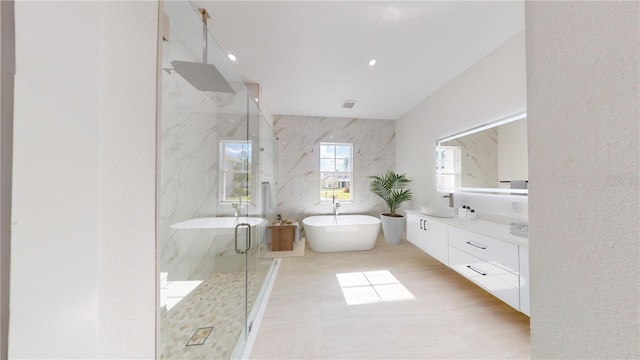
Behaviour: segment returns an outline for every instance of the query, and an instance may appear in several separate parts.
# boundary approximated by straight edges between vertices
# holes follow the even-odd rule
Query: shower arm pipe
[[[210,17],[206,9],[202,8],[198,9],[202,16],[203,26],[203,63],[205,64],[207,63],[208,43],[208,32],[207,21]]]

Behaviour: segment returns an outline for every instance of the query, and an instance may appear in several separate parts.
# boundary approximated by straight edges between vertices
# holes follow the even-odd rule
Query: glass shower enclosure
[[[220,359],[241,357],[257,310],[274,267],[275,260],[265,258],[267,219],[275,219],[275,141],[272,127],[260,111],[250,91],[234,72],[231,65],[206,29],[206,14],[186,1],[163,2],[164,13],[169,17],[170,38],[162,43],[161,115],[160,119],[158,181],[158,225],[160,300],[159,316],[160,320],[159,355],[162,359],[215,358]]]

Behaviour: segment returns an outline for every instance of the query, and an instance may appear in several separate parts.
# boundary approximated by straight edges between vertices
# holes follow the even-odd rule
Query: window
[[[320,197],[321,201],[332,201],[334,196],[336,200],[343,201],[352,201],[352,144],[332,143],[320,143]]]
[[[245,141],[221,141],[220,146],[220,152],[221,156],[220,165],[221,172],[220,191],[220,202],[224,203],[233,202],[238,202],[241,196],[243,202],[250,202],[252,190],[251,187],[251,172],[252,146],[251,142]]]
[[[440,146],[436,151],[436,163],[437,185],[439,190],[449,190],[460,187],[461,176],[461,148],[458,146]]]

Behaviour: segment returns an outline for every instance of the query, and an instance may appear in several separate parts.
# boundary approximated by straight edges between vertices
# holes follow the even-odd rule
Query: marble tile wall
[[[498,173],[498,154],[497,129],[489,129],[470,135],[449,142],[453,145],[461,146],[462,166],[462,172],[461,187],[486,187],[499,188]]]
[[[247,304],[250,310],[263,284],[271,263],[264,260],[266,223],[253,228],[253,241],[258,243],[247,256],[235,254],[234,229],[172,229],[172,224],[196,218],[236,216],[231,201],[221,203],[220,193],[221,175],[221,141],[252,141],[250,187],[253,194],[250,203],[244,203],[240,210],[243,216],[258,216],[267,211],[275,212],[276,205],[275,195],[269,204],[262,206],[262,182],[270,183],[264,188],[275,187],[275,159],[276,149],[271,125],[261,114],[242,83],[238,81],[229,81],[235,92],[231,94],[198,91],[173,70],[172,61],[176,60],[200,63],[201,59],[190,50],[194,44],[186,26],[185,37],[179,37],[182,22],[175,21],[169,42],[163,44],[162,101],[159,144],[159,217],[158,226],[160,271],[167,274],[165,281],[203,281],[200,285],[189,293],[169,311],[165,308],[161,309],[161,333],[160,346],[163,358],[228,358],[243,327]],[[184,346],[197,328],[214,327],[213,331],[202,346]],[[167,4],[176,19],[185,14],[193,15],[189,4]],[[201,36],[199,31],[193,36]]]
[[[234,209],[230,203],[219,204],[219,144],[221,140],[247,140],[247,132],[254,143],[252,156],[255,160],[252,169],[257,172],[259,117],[253,114],[248,128],[246,115],[247,103],[246,89],[240,88],[233,95],[206,93],[199,91],[171,69],[171,60],[198,61],[176,34],[172,34],[170,42],[163,49],[162,93],[160,183],[160,208],[159,231],[161,251],[161,272],[167,272],[169,281],[207,279],[212,272],[229,271],[239,271],[241,267],[235,257],[232,231],[211,230],[171,229],[172,224],[198,217],[225,216],[234,216]],[[257,203],[242,205],[242,214],[255,214],[258,210]],[[259,176],[252,179],[252,188],[258,190]]]
[[[353,181],[352,190],[353,201],[342,203],[340,209],[342,214],[366,214],[377,216],[388,209],[381,199],[368,190],[370,175],[378,175],[395,168],[395,125],[393,120],[379,120],[281,115],[274,115],[274,129],[278,145],[278,211],[284,218],[300,220],[309,215],[332,214],[332,203],[320,202],[319,142],[353,143]]]
[[[260,199],[260,207],[259,212],[268,220],[275,219],[277,211],[277,161],[277,145],[275,139],[273,128],[267,119],[263,117],[260,122],[259,137],[260,135],[259,161]],[[267,238],[266,233],[262,233],[265,235],[260,243],[260,254],[264,254],[271,249],[266,242],[271,240]]]
[[[161,271],[169,273],[168,280],[204,280],[215,266],[215,240],[207,231],[193,230],[176,230],[171,228],[172,224],[206,214],[211,217],[216,211],[217,194],[215,185],[218,165],[217,125],[215,120],[218,105],[216,98],[207,96],[194,88],[174,71],[163,71],[162,76],[162,91],[160,183],[160,208],[159,231],[161,251]],[[178,59],[188,61],[197,61],[177,36],[172,36],[170,41],[164,48],[164,68],[171,68],[170,62],[165,59]]]

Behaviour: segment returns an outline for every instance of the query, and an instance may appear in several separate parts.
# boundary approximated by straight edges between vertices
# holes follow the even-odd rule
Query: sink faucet
[[[453,208],[454,206],[454,193],[449,193],[448,195],[444,195],[443,198],[449,198],[449,207]]]

